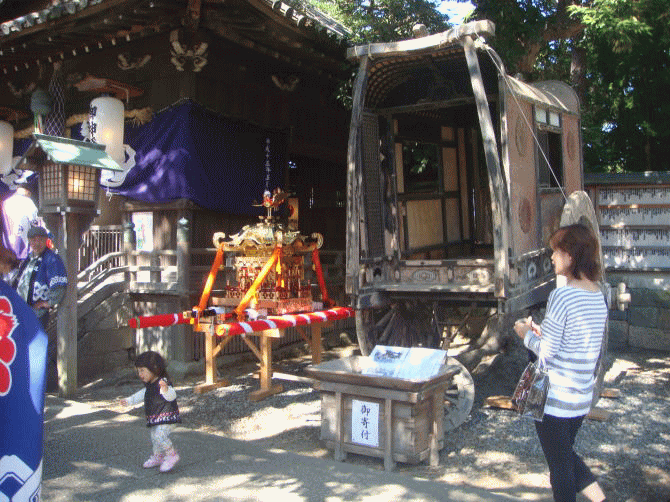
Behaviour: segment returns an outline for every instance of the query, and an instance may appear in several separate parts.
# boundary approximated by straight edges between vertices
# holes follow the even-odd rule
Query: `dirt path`
[[[621,396],[616,399],[601,399],[598,406],[613,413],[607,421],[586,420],[577,439],[576,448],[598,476],[610,500],[617,502],[663,502],[670,498],[670,410],[668,403],[670,372],[670,354],[646,351],[627,351],[610,354],[606,386],[619,389]],[[526,359],[525,348],[514,347],[483,377],[475,379],[476,395],[475,404],[467,422],[445,436],[445,447],[440,451],[440,466],[398,464],[397,469],[409,475],[486,488],[505,493],[518,493],[521,486],[524,501],[551,501],[547,471],[532,422],[519,418],[510,411],[483,407],[484,398],[491,395],[510,395]],[[285,391],[256,403],[247,400],[249,392],[258,388],[258,381],[252,375],[256,365],[251,361],[223,367],[222,376],[231,380],[231,385],[203,394],[193,393],[193,386],[202,382],[202,377],[187,379],[176,384],[185,427],[199,429],[271,448],[282,449],[309,456],[332,458],[332,453],[320,444],[320,397],[307,381],[282,381]],[[96,405],[124,411],[114,399],[130,394],[139,388],[139,382],[129,368],[80,391],[78,398]],[[299,375],[309,361],[308,355],[285,360],[278,364],[280,370]],[[383,462],[379,459],[349,454],[347,461],[382,470]],[[323,355],[325,359],[352,355],[355,346],[334,348]],[[129,412],[141,416],[141,407]]]

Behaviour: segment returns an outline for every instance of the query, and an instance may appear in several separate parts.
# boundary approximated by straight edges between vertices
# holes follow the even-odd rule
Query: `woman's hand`
[[[163,393],[167,392],[168,388],[168,384],[166,379],[165,378],[161,378],[159,382],[160,392]]]
[[[529,330],[533,332],[536,336],[541,336],[541,331],[539,326],[533,322],[532,318],[530,315],[528,318],[522,319],[517,320],[514,325],[514,330],[518,336],[522,339],[524,339],[526,334]]]

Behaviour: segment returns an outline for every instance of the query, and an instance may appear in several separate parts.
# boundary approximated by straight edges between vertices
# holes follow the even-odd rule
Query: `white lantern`
[[[89,120],[90,140],[96,143],[106,145],[106,153],[119,164],[123,165],[125,158],[123,142],[124,130],[124,106],[121,100],[111,97],[99,97],[91,101],[90,106]]]
[[[4,121],[0,121],[0,175],[5,176],[11,171],[13,164],[12,160],[13,158],[13,151],[14,129],[10,123]]]

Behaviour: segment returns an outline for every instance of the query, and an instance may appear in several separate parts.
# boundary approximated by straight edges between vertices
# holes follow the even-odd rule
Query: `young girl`
[[[166,370],[166,363],[161,355],[153,351],[147,351],[138,356],[135,363],[139,378],[144,382],[145,387],[128,398],[121,400],[121,404],[125,406],[140,404],[143,400],[153,448],[153,455],[143,463],[143,468],[150,468],[159,466],[162,473],[170,470],[176,465],[180,458],[170,439],[170,435],[173,431],[176,423],[181,423],[175,389],[171,386]]]

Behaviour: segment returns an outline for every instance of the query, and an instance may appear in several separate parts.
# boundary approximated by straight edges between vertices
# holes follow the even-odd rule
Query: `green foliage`
[[[412,38],[412,27],[420,22],[425,25],[431,33],[443,31],[449,27],[447,16],[437,11],[438,2],[430,0],[313,0],[313,5],[324,10],[351,30],[352,34],[350,41],[353,45],[376,42],[389,42]]]
[[[588,88],[583,98],[584,118],[584,152],[587,165],[610,172],[623,171],[670,170],[670,106],[668,99],[670,91],[670,4],[665,0],[595,0],[591,6],[571,9],[585,26],[584,36],[579,43],[587,54]]]
[[[530,81],[553,80],[558,80],[566,82],[570,82],[570,71],[572,60],[572,53],[574,49],[574,44],[572,40],[569,39],[553,41],[542,46],[539,51],[529,78]]]
[[[449,28],[448,17],[437,10],[440,0],[306,0],[309,4],[325,13],[348,28],[352,34],[349,38],[350,45],[359,45],[368,43],[397,41],[413,37],[412,29],[417,24],[424,24],[430,33],[442,32]],[[358,68],[352,66],[350,78],[340,83],[336,92],[336,99],[350,109],[352,97],[352,83]]]
[[[555,79],[572,82],[581,97],[585,166],[587,170],[619,172],[624,171],[670,170],[670,99],[670,1],[660,0],[471,0],[475,7],[473,19],[491,19],[496,25],[496,36],[489,42],[501,56],[511,74],[520,73],[529,81]]]
[[[475,0],[471,2],[475,5],[474,15],[475,19],[488,19],[496,23],[496,36],[489,42],[494,48],[508,67],[508,72],[515,73],[521,70],[519,64],[528,51],[531,44],[543,43],[543,36],[547,25],[557,14],[557,2],[550,0],[507,1],[501,0]]]

